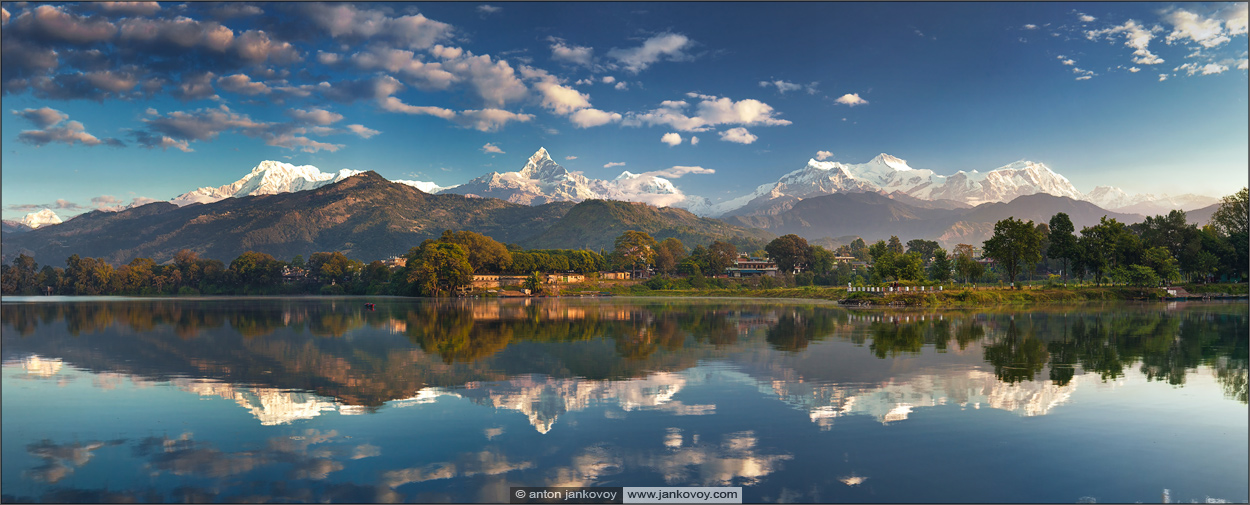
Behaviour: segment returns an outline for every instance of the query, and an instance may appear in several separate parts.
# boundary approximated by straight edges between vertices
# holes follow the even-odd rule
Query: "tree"
[[[429,296],[453,293],[457,289],[470,283],[472,279],[473,269],[468,260],[468,254],[460,244],[430,240],[426,240],[419,246],[409,251],[405,277],[408,283],[414,287],[418,294]]]
[[[933,260],[928,269],[928,277],[936,281],[945,282],[951,278],[952,265],[945,249],[938,247],[932,252],[933,256]]]
[[[1069,262],[1075,259],[1079,253],[1076,239],[1074,226],[1067,214],[1060,212],[1051,217],[1049,224],[1050,232],[1050,244],[1047,250],[1047,255],[1052,258],[1063,259],[1063,269],[1064,283],[1067,283],[1069,271]]]
[[[267,288],[277,285],[281,280],[282,271],[280,262],[276,261],[271,255],[252,251],[247,251],[231,262],[228,272],[238,283],[244,286],[256,288]]]
[[[934,256],[935,251],[940,248],[939,244],[935,241],[920,239],[914,239],[907,242],[906,247],[908,252],[916,252],[920,254],[921,258],[927,261]]]
[[[865,261],[869,258],[868,251],[868,247],[862,238],[857,237],[849,246],[850,255],[861,261]]]
[[[1134,263],[1140,254],[1140,240],[1124,224],[1112,219],[1108,220],[1105,215],[1098,225],[1083,228],[1078,242],[1081,253],[1081,266],[1093,274],[1097,283],[1101,284],[1107,273],[1119,266],[1127,266]]]
[[[880,282],[892,278],[897,278],[897,274],[895,268],[896,259],[899,254],[894,251],[885,241],[879,240],[868,248],[869,254],[872,260],[872,273]]]
[[[1158,279],[1169,282],[1180,279],[1180,275],[1177,262],[1166,248],[1162,247],[1153,247],[1143,252],[1143,265],[1151,269],[1157,275]]]
[[[904,254],[904,249],[902,244],[897,236],[891,236],[888,245],[889,250],[894,253],[900,255]]]
[[[1220,205],[1212,216],[1211,223],[1220,236],[1226,238],[1231,245],[1233,254],[1228,258],[1232,261],[1225,262],[1231,272],[1243,278],[1250,277],[1250,233],[1248,222],[1250,218],[1248,189],[1244,188],[1235,194],[1224,197]]]
[[[634,277],[638,277],[637,270],[645,270],[654,262],[655,250],[658,244],[648,233],[632,230],[627,230],[615,240],[615,246],[613,254],[617,259],[618,264],[624,268],[628,268],[635,271]]]
[[[895,274],[898,279],[916,282],[923,281],[925,277],[924,260],[919,252],[910,252],[896,257],[896,261],[894,266]]]
[[[985,256],[994,259],[997,264],[1003,271],[1008,282],[1015,283],[1018,275],[1022,268],[1030,268],[1042,259],[1040,249],[1041,239],[1040,234],[1031,221],[1019,221],[1010,217],[996,222],[993,236],[984,243]]]
[[[834,253],[818,245],[813,245],[809,247],[808,255],[809,271],[817,277],[817,283],[825,285],[834,284],[833,274],[838,264]]]
[[[733,244],[727,242],[716,240],[708,247],[706,265],[707,267],[706,274],[712,276],[723,275],[728,267],[732,266],[738,256],[738,252],[736,248]]]
[[[677,271],[677,267],[686,256],[686,248],[677,238],[669,237],[658,244],[655,257],[656,269],[666,274],[672,274]]]
[[[543,282],[542,278],[539,273],[535,271],[530,274],[524,281],[524,288],[530,290],[530,294],[538,294],[542,286]]]
[[[964,277],[965,282],[970,282],[980,277],[984,272],[984,266],[975,260],[975,256],[974,247],[969,244],[958,244],[955,250],[955,271]]]
[[[5,277],[3,283],[3,294],[35,294],[38,289],[37,283],[38,265],[33,258],[24,254],[20,254],[17,258],[13,260],[13,265],[5,271]]]
[[[809,246],[806,240],[794,234],[787,234],[773,240],[764,248],[770,258],[777,263],[780,273],[791,273],[797,270],[801,270],[807,268]]]
[[[456,231],[446,230],[438,240],[458,244],[468,252],[469,256],[468,260],[473,267],[475,272],[482,272],[499,273],[508,270],[512,262],[512,255],[505,245],[485,235],[470,231]]]

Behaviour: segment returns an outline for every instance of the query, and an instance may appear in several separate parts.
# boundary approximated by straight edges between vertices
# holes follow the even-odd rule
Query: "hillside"
[[[921,238],[937,241],[947,247],[960,243],[979,243],[989,238],[997,221],[1010,217],[1036,222],[1047,222],[1055,213],[1064,212],[1069,215],[1077,229],[1095,224],[1104,216],[1128,223],[1140,222],[1145,217],[1134,214],[1124,214],[1108,211],[1088,202],[1044,194],[1025,195],[1006,203],[987,203],[971,208],[943,208],[936,206],[920,207],[903,198],[891,198],[875,193],[845,193],[808,198],[798,202],[790,210],[771,216],[735,216],[729,221],[736,224],[764,229],[778,235],[793,233],[812,240],[827,237],[858,236],[869,242],[896,236],[902,239]]]
[[[351,258],[369,261],[403,253],[425,239],[438,237],[444,229],[464,229],[483,233],[503,242],[518,242],[536,235],[558,220],[574,204],[563,202],[530,207],[494,199],[475,198],[450,194],[431,195],[404,184],[392,183],[371,171],[348,178],[342,182],[307,191],[225,199],[217,202],[180,207],[163,201],[119,212],[90,212],[59,225],[4,236],[3,252],[6,262],[22,252],[33,255],[40,264],[62,265],[70,254],[103,258],[114,264],[125,263],[136,257],[150,257],[159,263],[171,259],[178,250],[185,248],[197,252],[200,256],[228,261],[251,249],[284,259],[319,251],[341,251]]]
[[[658,208],[647,204],[606,200],[588,200],[574,206],[557,222],[546,231],[530,240],[520,242],[523,246],[534,248],[583,248],[593,250],[612,250],[616,238],[628,229],[646,232],[658,241],[674,236],[688,247],[708,244],[717,239],[728,240],[737,237],[760,240],[771,240],[775,235],[764,231],[737,226],[715,219],[699,217],[686,210],[670,207]]]

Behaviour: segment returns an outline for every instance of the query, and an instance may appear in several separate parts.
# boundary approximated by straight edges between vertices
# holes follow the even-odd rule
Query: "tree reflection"
[[[983,352],[985,360],[993,366],[996,377],[1003,382],[1014,383],[1026,380],[1033,381],[1036,375],[1046,366],[1049,355],[1043,342],[1035,337],[1031,328],[1022,335],[1014,318],[1009,321],[1004,337],[986,346]]]
[[[1049,365],[1049,380],[1060,386],[1072,383],[1079,370],[1109,380],[1122,377],[1133,367],[1150,380],[1184,386],[1188,372],[1209,365],[1229,397],[1246,403],[1248,317],[1238,306],[1198,305],[1172,312],[1160,306],[1038,310],[1026,312],[856,313],[823,306],[769,302],[698,302],[663,300],[589,302],[572,300],[424,301],[393,300],[369,311],[356,299],[294,300],[184,300],[154,299],[103,302],[7,303],[0,306],[6,350],[58,357],[86,369],[137,374],[155,379],[192,376],[316,392],[356,405],[378,406],[430,386],[459,386],[472,381],[499,380],[519,373],[599,380],[633,378],[654,370],[682,370],[701,360],[746,350],[777,366],[832,337],[867,347],[873,356],[882,359],[981,345],[981,355],[1003,382],[1033,381]],[[351,338],[358,332],[371,338]]]

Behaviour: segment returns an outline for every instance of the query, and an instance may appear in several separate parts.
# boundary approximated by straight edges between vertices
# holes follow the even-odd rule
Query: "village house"
[[[599,275],[601,279],[610,280],[627,280],[631,279],[631,272],[625,271],[613,271],[611,272],[603,272]]]
[[[775,262],[769,259],[754,258],[746,257],[740,257],[735,260],[734,265],[725,269],[729,277],[744,277],[761,276],[776,277],[778,273],[778,268]]]
[[[547,284],[554,284],[559,283],[563,284],[576,283],[581,283],[585,282],[586,278],[584,274],[569,272],[565,273],[553,273],[547,274],[545,279]]]

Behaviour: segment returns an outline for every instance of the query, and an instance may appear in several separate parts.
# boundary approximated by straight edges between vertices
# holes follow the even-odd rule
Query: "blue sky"
[[[718,201],[740,195],[803,166],[810,157],[861,164],[883,151],[940,174],[996,168],[1021,159],[1044,162],[1086,192],[1101,184],[1136,192],[1222,196],[1247,185],[1247,11],[1245,3],[484,3],[382,4],[148,3],[31,4],[3,2],[3,217],[10,220],[47,206],[65,218],[92,209],[176,196],[194,188],[232,183],[266,158],[323,169],[371,169],[390,179],[418,179],[451,186],[488,172],[517,170],[541,146],[567,168],[598,178],[684,166],[711,169],[672,181],[685,192]]]

